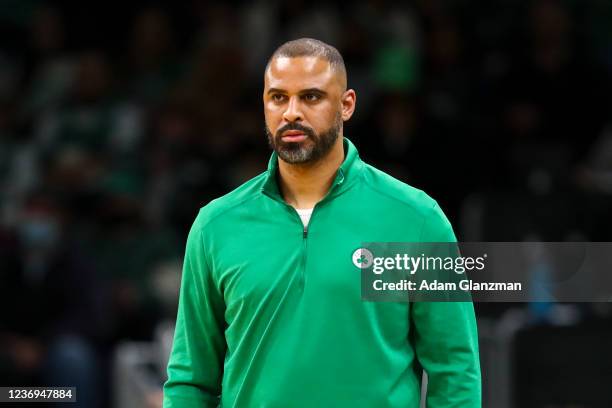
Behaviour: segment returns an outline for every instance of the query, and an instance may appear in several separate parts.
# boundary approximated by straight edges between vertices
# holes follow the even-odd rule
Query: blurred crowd
[[[199,208],[265,169],[270,152],[265,138],[261,98],[264,65],[272,51],[285,40],[308,36],[336,45],[346,60],[349,86],[357,91],[357,112],[345,128],[345,135],[356,144],[363,159],[436,197],[455,226],[459,239],[519,240],[531,227],[548,240],[609,240],[612,226],[612,112],[609,98],[612,67],[612,3],[606,1],[420,0],[412,2],[371,1],[353,2],[290,1],[212,2],[193,0],[170,6],[137,2],[122,5],[6,0],[0,10],[0,384],[78,384],[83,399],[94,398],[109,369],[108,357],[119,340],[149,340],[158,321],[174,317],[184,239]],[[513,208],[523,215],[518,225],[508,213]],[[526,214],[538,214],[532,225],[524,222]],[[576,227],[561,231],[553,227],[571,225]],[[477,221],[486,225],[473,232]]]

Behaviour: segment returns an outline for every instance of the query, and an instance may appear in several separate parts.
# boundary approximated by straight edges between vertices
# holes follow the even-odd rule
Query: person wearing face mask
[[[1,275],[0,296],[0,355],[0,383],[23,386],[54,386],[77,387],[78,396],[76,406],[97,407],[101,402],[102,366],[100,358],[108,326],[108,317],[105,312],[106,296],[105,288],[99,279],[94,263],[64,230],[65,210],[49,193],[34,193],[24,204],[19,221],[13,234],[7,231],[2,235],[1,256],[4,261]]]

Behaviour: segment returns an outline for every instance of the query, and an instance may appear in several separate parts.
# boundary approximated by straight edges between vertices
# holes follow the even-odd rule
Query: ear
[[[352,89],[348,89],[343,93],[341,101],[342,105],[342,121],[348,121],[352,116],[356,106],[356,92]]]

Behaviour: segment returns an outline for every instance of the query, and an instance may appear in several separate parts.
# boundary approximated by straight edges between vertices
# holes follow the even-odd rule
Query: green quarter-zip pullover
[[[304,227],[296,210],[282,199],[277,182],[278,156],[273,153],[267,171],[201,209],[188,235],[174,342],[168,367],[168,379],[164,386],[164,408],[224,407],[251,408],[304,408],[327,407],[418,408],[420,399],[421,365],[428,374],[427,407],[480,407],[481,393],[477,334],[473,306],[470,302],[425,302],[403,303],[361,301],[361,272],[353,265],[352,254],[364,242],[456,242],[452,227],[435,201],[423,192],[407,185],[363,162],[353,144],[344,138],[345,158],[327,195],[314,208],[308,227]]]

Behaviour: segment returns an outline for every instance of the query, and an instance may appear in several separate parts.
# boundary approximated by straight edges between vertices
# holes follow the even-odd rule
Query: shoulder
[[[423,191],[397,179],[386,173],[368,164],[365,164],[363,175],[364,183],[370,194],[377,196],[377,199],[387,200],[395,202],[397,206],[408,208],[416,212],[420,215],[426,216],[437,203],[433,198]]]
[[[268,170],[249,180],[228,193],[211,201],[200,209],[191,229],[201,230],[212,223],[217,219],[224,215],[229,214],[235,209],[255,199],[261,197],[261,190],[268,175]]]
[[[364,185],[369,190],[368,194],[374,196],[376,200],[382,200],[392,203],[393,207],[400,211],[409,211],[422,220],[422,227],[421,238],[425,241],[434,241],[443,242],[456,240],[450,223],[442,210],[436,200],[423,191],[399,180],[384,172],[368,164],[365,164],[363,173]]]

